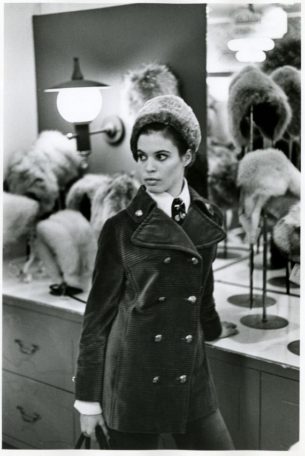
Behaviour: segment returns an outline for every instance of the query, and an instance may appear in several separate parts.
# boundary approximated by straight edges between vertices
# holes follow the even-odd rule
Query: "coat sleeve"
[[[105,357],[105,351],[107,342],[107,338],[118,309],[119,299],[124,281],[124,272],[115,233],[115,227],[109,218],[105,223],[98,241],[98,248],[92,280],[92,284],[86,306],[83,322],[82,330],[79,347],[79,352],[75,380],[75,385],[76,399],[84,401],[101,401],[101,397],[103,389],[103,380]]]
[[[213,271],[211,266],[206,283],[201,303],[200,319],[205,339],[208,341],[218,338],[221,333],[222,329],[220,319],[215,307],[215,303],[213,294],[214,290],[214,284]]]

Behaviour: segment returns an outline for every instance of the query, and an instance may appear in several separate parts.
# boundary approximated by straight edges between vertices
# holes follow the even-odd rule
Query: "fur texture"
[[[250,140],[250,107],[253,106],[253,119],[255,124],[263,136],[273,141],[275,141],[281,138],[291,120],[291,110],[285,94],[281,88],[268,76],[263,73],[256,67],[249,65],[233,78],[229,89],[228,108],[230,129],[233,137],[237,145],[242,146],[248,145]]]
[[[275,243],[280,250],[284,253],[292,260],[300,262],[300,202],[296,203],[298,204],[293,205],[287,215],[286,215],[281,219],[276,224],[273,229],[273,238]]]
[[[223,144],[232,142],[232,140],[229,129],[228,122],[227,102],[218,100],[213,97],[209,92],[208,95],[208,99],[207,122],[207,136]]]
[[[180,95],[179,90],[179,84],[177,78],[167,66],[161,64],[151,63],[140,66],[141,67],[127,73],[124,78],[124,92],[127,102],[130,114],[136,116],[139,111],[148,100],[161,95]]]
[[[240,188],[240,221],[247,234],[250,243],[255,243],[258,235],[258,229],[261,211],[271,197],[276,197],[289,193],[300,198],[300,173],[288,159],[283,152],[275,149],[267,149],[250,152],[240,161],[237,178],[237,184]]]
[[[116,175],[108,186],[102,187],[99,188],[94,195],[92,203],[92,211],[91,224],[97,239],[106,220],[127,207],[136,194],[139,187],[139,182],[134,178],[126,174],[122,174],[120,175]]]
[[[60,189],[63,189],[67,183],[75,179],[80,173],[80,163],[81,161],[69,140],[59,132],[53,131],[45,131],[40,134],[37,140],[29,150],[19,150],[15,152],[9,164],[6,179],[10,192],[31,197],[39,202],[40,215],[50,213],[54,207],[55,203],[59,196]]]
[[[4,250],[24,236],[28,236],[33,229],[37,220],[39,210],[39,206],[37,202],[25,196],[3,192],[3,246]]]
[[[224,209],[229,209],[238,206],[238,196],[239,192],[237,186],[237,180],[238,162],[235,151],[224,145],[216,144],[211,141],[208,144],[208,183],[209,195],[213,202]]]
[[[139,135],[143,127],[154,122],[159,122],[171,126],[180,133],[191,151],[194,160],[201,141],[201,132],[199,123],[191,107],[186,104],[184,100],[180,97],[172,95],[165,95],[156,97],[148,101],[139,112],[133,127],[130,142],[131,150],[136,161],[137,159],[137,143]]]
[[[100,188],[102,192],[107,190],[113,178],[109,175],[95,174],[88,174],[83,177],[74,183],[69,190],[66,197],[66,207],[70,209],[78,210],[90,221],[91,215],[92,202],[95,194]]]
[[[301,128],[301,76],[300,71],[293,67],[288,65],[282,67],[275,70],[271,75],[274,82],[280,86],[287,96],[292,112],[292,118],[287,128],[287,132],[294,137],[299,137]]]
[[[93,272],[94,263],[97,247],[96,240],[89,222],[77,211],[66,209],[51,215],[48,219],[38,222],[36,229],[36,239],[34,243],[34,248],[38,256],[43,262],[46,269],[53,281],[59,283],[65,281],[68,285],[77,287],[82,286],[86,288]]]

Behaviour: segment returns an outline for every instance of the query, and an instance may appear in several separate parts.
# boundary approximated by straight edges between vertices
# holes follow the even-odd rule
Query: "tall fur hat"
[[[133,127],[130,142],[131,149],[134,159],[137,160],[137,142],[142,129],[149,124],[156,122],[171,126],[173,128],[180,134],[185,141],[192,154],[192,162],[193,162],[201,141],[201,132],[199,123],[191,107],[180,97],[172,95],[165,95],[156,97],[146,102],[142,109],[139,111]]]
[[[97,249],[97,243],[90,224],[78,211],[68,209],[53,213],[49,218],[39,222],[36,228],[36,239],[34,243],[34,250],[43,263],[52,281],[61,283],[62,281],[66,282],[69,286],[87,288],[93,271],[95,257]]]
[[[287,65],[276,69],[270,75],[274,82],[280,86],[287,96],[292,112],[292,116],[291,121],[287,127],[287,131],[291,136],[298,137],[300,136],[301,122],[301,75],[299,70],[294,67]]]
[[[237,177],[237,184],[240,188],[240,221],[246,232],[250,243],[255,243],[257,239],[259,222],[261,211],[270,198],[290,193],[300,198],[300,173],[289,160],[284,153],[276,149],[266,149],[247,153],[240,162]]]
[[[238,162],[235,151],[224,145],[218,144],[208,140],[207,156],[208,160],[208,183],[209,195],[213,202],[224,209],[232,208],[238,206],[238,196],[239,192],[237,186],[237,180]]]
[[[32,199],[22,195],[12,194],[7,192],[3,192],[3,248],[5,249],[16,242],[24,236],[28,236],[35,225],[38,218],[39,206],[38,202],[37,202]]]
[[[273,229],[273,238],[274,242],[280,250],[284,253],[291,259],[295,261],[299,261],[300,257],[300,201],[291,207],[291,208],[287,215],[286,215],[277,222]]]
[[[129,111],[132,115],[136,116],[139,111],[148,100],[157,96],[166,95],[180,95],[179,90],[179,84],[177,78],[169,68],[163,64],[152,63],[148,64],[144,64],[140,67],[134,70],[129,71],[124,77],[124,88],[125,98],[129,107]]]
[[[229,88],[228,108],[230,129],[235,142],[240,146],[248,145],[250,138],[250,109],[253,105],[253,120],[263,136],[271,140],[275,141],[281,138],[287,127],[291,119],[291,110],[285,94],[281,88],[268,76],[252,65],[248,65],[241,70],[233,79]]]
[[[99,189],[103,191],[107,190],[113,178],[109,175],[97,174],[87,174],[72,185],[69,190],[66,197],[66,206],[67,208],[80,211],[89,221],[91,217],[92,203],[95,194]]]
[[[127,174],[113,175],[113,179],[108,186],[100,187],[95,193],[92,202],[92,209],[91,224],[97,239],[103,226],[107,219],[119,212],[127,207],[136,194],[140,184],[135,178]]]

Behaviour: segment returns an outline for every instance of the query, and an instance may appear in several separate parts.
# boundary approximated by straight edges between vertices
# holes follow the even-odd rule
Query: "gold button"
[[[76,378],[74,375],[72,378],[72,382],[75,382]]]
[[[200,262],[199,261],[196,257],[192,257],[191,260],[194,265],[196,265]]]
[[[180,383],[186,383],[187,379],[187,376],[186,375],[182,375],[178,377],[179,384]]]
[[[139,217],[143,216],[143,211],[140,209],[136,211],[135,214],[138,218]]]
[[[162,296],[161,295],[158,299],[159,302],[164,302],[166,299],[166,297]]]
[[[187,299],[187,301],[192,302],[190,303],[195,303],[197,300],[196,296],[189,296]]]
[[[161,342],[162,338],[162,334],[156,334],[154,338],[155,342]]]
[[[166,257],[165,259],[164,257],[163,263],[168,264],[171,262],[171,257]]]
[[[185,337],[185,341],[188,343],[191,343],[193,339],[193,336],[192,335],[188,335]]]
[[[160,379],[160,377],[159,376],[155,376],[152,380],[152,381],[154,384],[159,383]]]

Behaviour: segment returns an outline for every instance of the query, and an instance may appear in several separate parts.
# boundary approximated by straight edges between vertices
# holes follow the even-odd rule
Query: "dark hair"
[[[161,132],[168,136],[172,139],[178,150],[180,157],[184,155],[188,149],[188,145],[180,133],[174,128],[170,125],[165,124],[160,122],[154,122],[143,126],[138,135],[138,139],[142,134],[149,134],[153,132]]]

